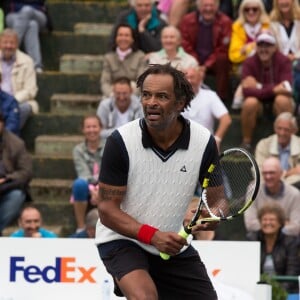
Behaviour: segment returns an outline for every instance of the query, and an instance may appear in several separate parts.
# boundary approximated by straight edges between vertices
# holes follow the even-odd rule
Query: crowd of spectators
[[[184,72],[196,95],[190,106],[182,115],[207,127],[214,136],[220,150],[232,121],[230,107],[240,113],[241,125],[242,139],[235,143],[254,153],[262,175],[261,186],[256,200],[244,217],[248,240],[260,240],[262,247],[262,260],[261,271],[271,274],[292,275],[299,271],[299,257],[294,252],[300,232],[300,141],[297,123],[297,97],[300,93],[297,81],[300,75],[300,9],[298,1],[288,0],[276,0],[272,1],[252,0],[233,1],[221,0],[197,0],[193,3],[188,0],[131,0],[128,8],[117,15],[111,34],[109,47],[103,58],[99,90],[103,97],[95,113],[84,117],[82,125],[83,141],[73,149],[73,159],[77,177],[72,185],[71,197],[76,225],[76,233],[70,237],[93,237],[97,213],[97,183],[104,141],[116,128],[143,116],[135,81],[149,64],[163,64],[168,63]],[[44,71],[38,33],[52,26],[44,0],[27,1],[6,0],[0,9],[0,99],[1,103],[0,126],[0,232],[19,214],[27,196],[28,184],[33,175],[31,159],[19,135],[27,119],[38,112],[38,104],[35,100],[37,92],[37,74]],[[20,230],[12,236],[55,237],[41,227],[41,214],[36,208],[30,206],[22,210],[19,220]],[[266,117],[274,123],[274,134],[254,144],[253,139],[258,117]],[[214,84],[209,86],[204,84],[205,78],[213,78]],[[232,87],[231,80],[232,75],[239,83]],[[216,239],[214,233],[210,233],[206,239]],[[10,215],[6,214],[8,199]],[[5,185],[10,186],[7,190],[1,190]],[[18,147],[11,148],[12,143]]]

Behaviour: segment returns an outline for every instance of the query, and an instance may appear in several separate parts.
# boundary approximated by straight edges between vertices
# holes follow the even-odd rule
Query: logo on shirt
[[[185,165],[181,167],[180,171],[183,172],[187,172]]]

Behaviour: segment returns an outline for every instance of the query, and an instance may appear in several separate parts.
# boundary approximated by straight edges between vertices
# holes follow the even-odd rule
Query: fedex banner
[[[114,296],[112,280],[106,271],[98,255],[98,251],[92,239],[78,239],[62,238],[52,239],[0,238],[0,300],[63,300],[67,299],[78,300],[86,299],[93,300],[101,300],[103,282],[108,278],[111,291],[111,299],[126,299]],[[193,243],[199,252],[206,266],[218,293],[236,293],[244,291],[249,295],[254,295],[256,283],[259,279],[259,244],[255,242],[197,241]]]

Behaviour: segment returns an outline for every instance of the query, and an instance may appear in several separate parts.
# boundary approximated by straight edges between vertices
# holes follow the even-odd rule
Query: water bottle
[[[111,298],[111,285],[108,279],[104,279],[103,283],[102,284],[102,298],[100,299],[105,300],[110,300]]]

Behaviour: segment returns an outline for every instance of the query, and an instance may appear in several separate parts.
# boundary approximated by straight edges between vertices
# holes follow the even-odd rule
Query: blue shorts
[[[107,270],[113,277],[119,280],[125,275],[136,269],[140,269],[147,270],[155,283],[159,296],[159,300],[181,300],[185,299],[194,300],[217,300],[217,295],[209,278],[205,267],[199,256],[198,252],[191,246],[183,253],[173,257],[168,260],[164,260],[159,256],[148,253],[132,241],[124,240],[118,240],[98,245],[99,254]],[[123,296],[120,290],[116,285],[115,290],[115,294],[119,296]]]

